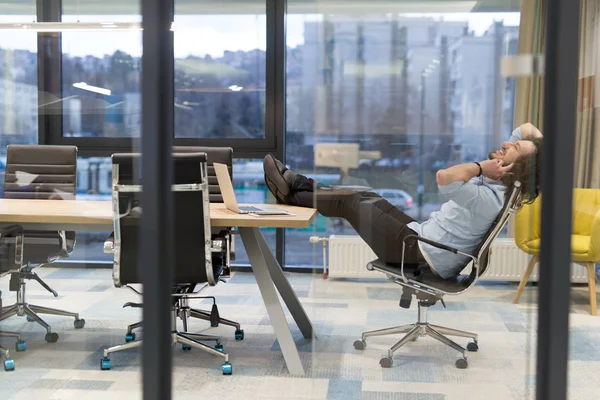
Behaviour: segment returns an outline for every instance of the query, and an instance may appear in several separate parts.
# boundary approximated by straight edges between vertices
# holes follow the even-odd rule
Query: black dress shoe
[[[287,170],[283,164],[277,160],[269,153],[264,159],[263,163],[265,183],[280,204],[287,204],[289,193],[290,195],[290,188],[283,175]]]

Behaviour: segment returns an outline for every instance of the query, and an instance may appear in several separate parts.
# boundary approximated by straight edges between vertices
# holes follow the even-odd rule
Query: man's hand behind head
[[[522,134],[522,138],[531,140],[532,139],[540,139],[544,138],[540,130],[532,124],[528,122],[528,123],[523,124],[520,126]]]
[[[482,174],[486,177],[493,180],[499,180],[513,167],[512,163],[505,166],[503,160],[497,159],[491,160],[485,160],[480,163],[482,170]]]

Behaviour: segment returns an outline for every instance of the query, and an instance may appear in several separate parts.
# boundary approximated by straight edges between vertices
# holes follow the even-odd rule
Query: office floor
[[[198,351],[184,352],[178,346],[174,351],[173,389],[175,399],[231,399],[240,400],[263,399],[400,400],[529,399],[534,394],[535,307],[528,305],[535,296],[536,288],[528,288],[519,307],[510,303],[517,285],[497,284],[480,284],[466,295],[447,299],[447,310],[438,304],[430,310],[430,321],[479,333],[480,352],[470,354],[468,370],[458,370],[454,367],[455,353],[432,339],[422,338],[398,351],[391,369],[380,369],[378,361],[398,337],[372,338],[364,352],[354,350],[352,344],[362,331],[414,322],[416,318],[416,303],[410,311],[398,308],[400,288],[386,281],[324,281],[318,275],[289,274],[289,278],[316,327],[319,338],[312,342],[303,339],[298,330],[293,329],[307,373],[306,377],[289,377],[252,273],[236,273],[229,282],[206,291],[217,296],[222,317],[239,320],[245,330],[245,341],[235,342],[232,329],[224,326],[208,330],[223,335],[223,343],[233,362],[234,376],[221,376],[221,360]],[[86,320],[85,329],[75,331],[71,321],[57,316],[47,318],[61,338],[56,344],[45,344],[41,328],[18,317],[1,322],[1,329],[21,331],[28,342],[28,351],[21,353],[12,352],[18,368],[15,372],[0,371],[0,399],[140,399],[140,355],[138,349],[112,355],[112,371],[99,371],[99,363],[104,347],[122,343],[126,325],[139,319],[138,310],[120,308],[124,302],[137,300],[137,296],[128,289],[117,289],[112,286],[111,271],[106,269],[89,270],[44,268],[38,272],[61,294],[56,299],[33,283],[28,286],[28,302],[79,311]],[[578,287],[574,291],[571,338],[570,399],[597,399],[600,391],[600,318],[588,315],[586,287]],[[13,294],[7,291],[8,280],[4,278],[0,282],[5,304],[14,302]],[[206,323],[194,320],[190,330],[206,330]],[[1,343],[13,349],[13,343],[4,337]]]

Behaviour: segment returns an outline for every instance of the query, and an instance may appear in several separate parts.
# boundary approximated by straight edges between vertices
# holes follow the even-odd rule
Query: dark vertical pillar
[[[536,399],[541,400],[567,400],[567,375],[569,326],[572,202],[572,189],[573,185],[579,46],[579,26],[580,2],[571,0],[547,0],[546,15],[544,99],[544,145],[542,159],[542,190],[544,194],[541,213],[541,232],[542,236],[540,260],[538,343],[537,354],[537,384]]]
[[[173,21],[173,0],[142,0],[143,49],[142,64],[142,179],[143,191],[141,199],[144,212],[141,220],[140,267],[143,271],[144,304],[143,315],[144,342],[142,347],[143,395],[145,400],[171,400],[172,347],[171,340],[171,265],[173,258],[173,212],[171,186],[173,175],[171,152],[174,126],[174,64],[173,33],[170,29]]]

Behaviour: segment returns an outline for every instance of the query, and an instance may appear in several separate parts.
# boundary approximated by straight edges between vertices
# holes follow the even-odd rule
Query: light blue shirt
[[[429,219],[421,224],[417,222],[412,222],[407,226],[420,236],[460,250],[468,254],[473,254],[487,233],[503,206],[504,201],[505,187],[500,183],[490,181],[482,177],[472,179],[467,182],[457,181],[447,185],[438,185],[439,191],[448,197],[448,201],[442,205],[440,211],[432,213]],[[419,249],[432,268],[444,279],[452,278],[458,275],[468,261],[468,257],[456,254],[419,242]],[[521,129],[517,128],[512,134],[509,140],[513,142],[522,139]]]

